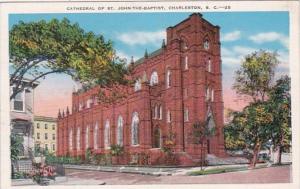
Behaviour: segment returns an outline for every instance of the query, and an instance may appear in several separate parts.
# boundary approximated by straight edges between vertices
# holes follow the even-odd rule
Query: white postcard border
[[[212,184],[201,184],[201,188],[231,187],[231,189],[238,188],[261,188],[265,189],[272,188],[300,188],[299,181],[300,175],[299,171],[300,139],[299,133],[300,117],[300,89],[299,85],[300,77],[299,54],[300,50],[299,45],[299,20],[299,2],[297,1],[218,1],[191,1],[189,2],[55,2],[51,3],[47,2],[33,3],[8,3],[0,4],[0,64],[0,120],[1,126],[0,130],[1,136],[1,188],[10,188],[9,137],[10,130],[8,126],[9,124],[9,97],[8,52],[8,15],[19,13],[91,13],[134,12],[161,12],[161,10],[145,10],[141,11],[137,10],[134,11],[130,10],[126,11],[116,10],[103,10],[99,11],[99,9],[93,10],[67,10],[67,7],[100,7],[104,5],[113,7],[139,5],[146,6],[162,6],[166,7],[173,6],[208,6],[213,8],[213,6],[230,6],[231,10],[218,9],[200,10],[203,12],[262,11],[289,11],[290,19],[290,72],[292,80],[291,86],[292,100],[292,114],[293,138],[292,142],[293,146],[293,166],[292,171],[293,183],[279,184],[220,184],[216,185]],[[194,184],[189,185],[124,185],[121,187],[130,188],[154,188],[158,187],[163,188],[186,188],[186,187],[198,189],[200,185]],[[101,186],[86,186],[81,185],[77,186],[49,186],[46,188],[98,188]],[[190,9],[180,10],[165,10],[162,12],[187,12],[200,11]],[[100,188],[120,188],[120,186],[105,185]],[[30,186],[30,188],[41,188],[38,186]],[[25,186],[23,187],[11,187],[14,188],[29,188]]]

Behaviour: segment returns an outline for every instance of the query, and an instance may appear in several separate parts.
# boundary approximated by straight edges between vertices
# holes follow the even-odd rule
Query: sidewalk
[[[54,180],[50,180],[50,184],[48,185],[105,185],[105,182],[101,181],[102,180],[88,179],[73,178],[65,177],[56,177],[56,179]],[[12,182],[12,186],[19,186],[34,185],[38,185],[31,179],[13,179]]]
[[[128,173],[139,174],[157,176],[163,176],[180,175],[184,175],[189,172],[202,169],[199,167],[149,167],[145,167],[123,166],[108,166],[86,165],[64,165],[64,168],[67,169],[88,170],[92,171],[113,172]],[[207,170],[219,168],[244,168],[248,167],[248,164],[234,164],[232,165],[224,165],[208,166],[203,168]],[[261,164],[256,167],[262,166],[266,166],[266,164]]]
[[[107,166],[87,165],[64,165],[64,168],[67,169],[89,170],[94,171],[113,172],[127,173],[140,174],[157,176],[161,176],[163,175],[165,176],[170,175],[180,169],[181,168],[163,167],[164,168],[156,167],[145,167],[125,166]]]

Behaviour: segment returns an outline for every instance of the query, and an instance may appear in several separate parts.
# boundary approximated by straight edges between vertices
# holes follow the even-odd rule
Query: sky
[[[220,26],[221,36],[221,50],[223,81],[223,99],[225,108],[240,110],[248,103],[244,100],[237,96],[232,87],[234,80],[234,73],[240,66],[244,56],[260,49],[271,51],[277,51],[281,63],[277,66],[275,77],[277,78],[285,74],[289,74],[289,16],[288,12],[217,12],[213,13],[203,13],[203,18],[215,25]],[[103,35],[106,40],[112,40],[118,55],[129,60],[132,55],[136,60],[144,55],[145,48],[149,53],[161,47],[162,40],[166,38],[165,28],[175,25],[188,17],[192,13],[173,13],[109,13],[105,14],[101,13],[81,14],[13,14],[9,16],[9,24],[10,28],[20,21],[28,22],[33,21],[57,19],[68,18],[73,23],[77,22],[85,31],[91,31],[97,34]],[[76,84],[69,76],[54,74],[45,78],[35,90],[35,114],[40,115],[56,117],[59,109],[66,109],[67,106],[71,107],[71,98],[73,89],[76,88]]]

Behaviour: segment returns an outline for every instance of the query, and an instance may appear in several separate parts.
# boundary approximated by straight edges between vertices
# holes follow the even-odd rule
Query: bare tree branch
[[[13,90],[12,95],[11,93],[10,100],[11,100],[20,92],[24,90],[25,88],[29,86],[31,87],[33,83],[45,76],[53,73],[60,73],[64,71],[62,70],[58,69],[60,70],[54,70],[47,72],[44,73],[40,75],[34,79],[27,83],[22,81],[25,84],[23,85],[22,86],[18,88],[16,86],[16,90]]]

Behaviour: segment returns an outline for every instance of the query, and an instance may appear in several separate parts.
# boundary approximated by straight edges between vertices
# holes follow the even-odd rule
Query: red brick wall
[[[92,125],[90,132],[90,147],[93,147],[93,129],[96,122],[99,122],[98,148],[94,153],[106,153],[110,151],[104,149],[104,125],[107,118],[110,122],[111,138],[111,144],[116,144],[116,133],[118,116],[122,114],[123,120],[124,148],[126,152],[133,153],[138,153],[142,152],[152,154],[151,161],[159,156],[160,152],[152,149],[153,135],[153,129],[157,126],[160,128],[162,136],[167,136],[171,130],[176,134],[174,152],[178,153],[179,164],[185,165],[191,163],[187,159],[197,159],[200,154],[200,146],[190,143],[188,138],[192,131],[193,123],[199,120],[205,120],[207,117],[208,106],[210,105],[216,126],[216,135],[209,138],[210,149],[210,153],[220,156],[224,156],[223,117],[222,80],[220,50],[220,44],[219,27],[211,24],[202,18],[201,14],[192,14],[190,17],[175,26],[167,28],[167,42],[166,47],[162,48],[159,54],[155,55],[151,55],[143,60],[143,63],[136,65],[134,71],[133,78],[142,78],[145,72],[148,80],[149,81],[142,84],[142,90],[134,92],[133,87],[128,88],[129,94],[126,99],[113,105],[105,106],[98,104],[82,110],[78,111],[79,102],[86,102],[92,95],[97,95],[99,88],[97,87],[83,93],[72,95],[73,101],[72,114],[59,119],[58,124],[58,148],[57,155],[61,156],[67,153],[73,156],[84,155],[85,151],[85,126]],[[139,128],[139,146],[131,146],[131,121],[133,112],[138,112],[140,121]],[[162,105],[162,120],[153,119],[152,112],[156,104]],[[149,87],[149,82],[152,71],[157,71],[159,79],[158,85]],[[205,99],[207,85],[214,89],[214,102],[208,102]],[[76,135],[77,127],[81,127],[81,150],[76,150]],[[73,127],[73,150],[69,151],[68,130]],[[171,70],[171,88],[166,88],[166,74],[168,69]],[[167,123],[166,118],[167,109],[171,111],[172,119],[171,123]],[[204,39],[209,39],[210,47],[207,51],[203,47]],[[207,71],[207,63],[209,57],[212,62],[212,73]],[[189,111],[189,120],[184,122],[184,111],[187,107]],[[188,56],[188,70],[184,69],[183,60],[185,56]],[[182,48],[182,41],[186,42],[187,48]],[[204,144],[203,151],[207,153],[207,144]],[[187,96],[184,96],[184,89],[187,89]]]

